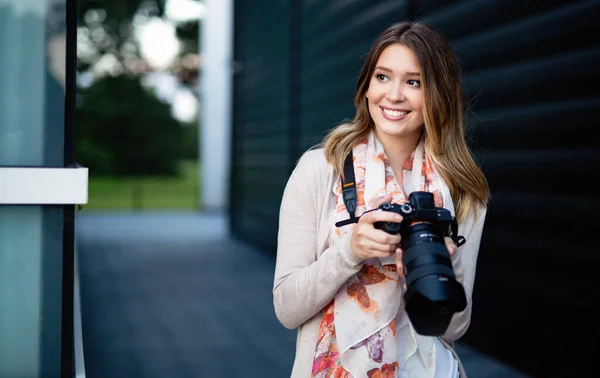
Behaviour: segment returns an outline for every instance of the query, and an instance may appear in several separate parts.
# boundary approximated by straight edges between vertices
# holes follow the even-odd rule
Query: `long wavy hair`
[[[335,169],[338,174],[343,175],[343,165],[345,158],[354,146],[364,139],[375,126],[368,109],[366,94],[377,62],[384,49],[390,45],[398,43],[407,47],[414,53],[420,66],[423,95],[424,128],[423,133],[425,147],[438,171],[449,187],[455,208],[455,214],[458,221],[464,220],[470,211],[476,211],[478,205],[486,205],[490,197],[488,182],[480,168],[476,163],[466,143],[463,99],[460,68],[446,38],[431,26],[421,22],[403,22],[392,25],[382,32],[370,49],[359,75],[354,100],[356,114],[353,120],[347,121],[333,128],[326,136],[320,146],[324,147],[326,159]]]

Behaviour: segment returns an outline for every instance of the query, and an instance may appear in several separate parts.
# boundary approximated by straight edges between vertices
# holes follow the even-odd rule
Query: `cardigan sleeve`
[[[452,262],[457,281],[461,282],[464,288],[467,300],[467,307],[461,312],[454,314],[446,331],[442,337],[446,342],[451,343],[457,340],[465,334],[470,324],[472,309],[472,295],[475,277],[476,265],[487,209],[486,207],[481,207],[477,209],[476,215],[471,216],[471,222],[465,222],[465,230],[459,230],[459,234],[464,235],[466,239],[465,244],[459,248],[452,258]]]
[[[280,209],[277,253],[273,291],[275,313],[280,322],[288,329],[294,329],[310,319],[323,309],[332,299],[340,287],[354,274],[361,269],[362,263],[352,252],[350,246],[350,232],[321,254],[317,250],[318,218],[322,212],[325,201],[319,198],[319,193],[331,194],[331,188],[326,188],[329,168],[320,151],[309,151],[303,155],[290,177],[285,188]]]

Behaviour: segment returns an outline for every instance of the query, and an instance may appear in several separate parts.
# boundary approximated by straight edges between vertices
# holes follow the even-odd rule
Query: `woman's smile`
[[[382,107],[380,106],[383,116],[388,120],[393,121],[397,121],[405,119],[410,113],[411,112],[410,110],[400,109],[395,109]]]

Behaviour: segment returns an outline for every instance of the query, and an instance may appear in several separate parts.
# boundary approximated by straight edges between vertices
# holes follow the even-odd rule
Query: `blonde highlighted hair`
[[[420,66],[423,94],[423,107],[424,125],[423,136],[426,150],[431,157],[439,173],[448,185],[454,204],[457,221],[463,220],[471,210],[475,211],[478,205],[486,205],[490,196],[489,186],[483,173],[476,163],[466,143],[463,103],[460,69],[449,44],[445,37],[429,25],[419,22],[401,22],[393,25],[383,31],[371,48],[359,75],[354,100],[356,111],[354,119],[339,125],[330,131],[320,145],[324,148],[327,161],[333,165],[338,174],[343,175],[344,160],[354,146],[360,142],[375,127],[368,109],[368,104],[365,96],[377,62],[384,49],[390,45],[398,43],[410,48],[415,55]]]

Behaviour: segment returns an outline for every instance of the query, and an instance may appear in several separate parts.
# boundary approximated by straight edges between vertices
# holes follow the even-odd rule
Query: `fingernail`
[[[372,206],[376,205],[380,199],[382,199],[381,195],[380,197],[373,198],[373,199],[368,203]]]

